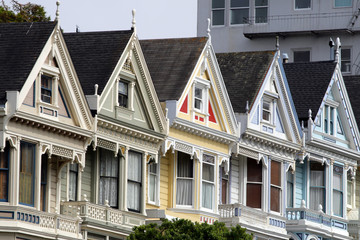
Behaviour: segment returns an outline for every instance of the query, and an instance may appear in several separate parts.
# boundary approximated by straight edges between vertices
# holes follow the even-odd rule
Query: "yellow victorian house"
[[[215,56],[211,43],[210,38],[193,38],[150,40],[140,41],[144,54],[157,94],[170,125],[169,134],[162,147],[161,157],[155,162],[149,165],[147,173],[147,216],[149,220],[161,218],[184,218],[194,221],[211,223],[218,219],[218,204],[222,201],[227,201],[229,194],[229,163],[231,155],[237,149],[238,133],[238,126],[230,102]]]

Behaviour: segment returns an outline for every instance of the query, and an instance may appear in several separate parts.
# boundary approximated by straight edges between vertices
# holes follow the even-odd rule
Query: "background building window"
[[[254,208],[261,208],[262,196],[262,164],[261,162],[257,163],[257,161],[253,159],[248,158],[247,161],[247,197],[246,202],[247,206]]]
[[[149,201],[154,202],[156,201],[157,182],[157,179],[158,175],[157,176],[158,169],[157,171],[158,165],[155,163],[153,163],[149,165]]]
[[[213,156],[205,155],[204,153],[203,157],[202,168],[202,207],[210,209],[213,209],[214,198],[215,178],[215,160]]]
[[[249,0],[231,0],[230,3],[230,23],[233,24],[245,24],[249,23]]]
[[[77,201],[77,191],[78,173],[78,164],[74,163],[73,164],[69,164],[69,201]],[[106,169],[106,166],[105,167],[104,169]],[[104,164],[106,165],[106,163]]]
[[[4,152],[0,152],[0,201],[8,201],[8,190],[9,168],[9,147],[7,142],[5,147]]]
[[[287,173],[287,207],[290,208],[294,207],[293,195],[294,193],[294,174],[289,170]]]
[[[212,25],[215,26],[224,25],[225,21],[225,0],[212,0]]]
[[[136,212],[140,212],[141,210],[141,205],[142,177],[142,154],[137,152],[132,151],[128,151],[128,175],[127,198],[127,206],[128,210]]]
[[[271,211],[280,212],[280,208],[281,190],[281,163],[276,161],[271,161],[271,185],[270,207]]]
[[[118,158],[114,156],[114,152],[100,148],[100,171],[99,194],[99,204],[104,205],[106,200],[108,200],[110,206],[116,208],[118,205],[118,192],[119,162]]]
[[[333,0],[335,1],[334,6],[337,7],[352,7],[352,0]]]
[[[318,210],[319,204],[321,204],[323,208],[324,213],[325,211],[325,166],[320,163],[314,162],[310,162],[310,208],[314,210]]]
[[[46,200],[47,190],[46,192],[47,186],[47,174],[48,160],[48,156],[46,155],[42,155],[41,160],[41,178],[40,197],[40,209],[43,211],[47,210],[46,209]]]
[[[343,168],[339,166],[335,165],[333,167],[333,213],[338,216],[342,217],[343,215]]]
[[[27,205],[34,206],[34,178],[35,156],[35,144],[33,144],[21,141],[20,146],[20,172],[19,181],[20,179],[19,186],[19,203]]]
[[[268,15],[268,0],[255,0],[255,23],[267,23],[268,21],[267,17]]]
[[[221,199],[221,203],[223,204],[227,204],[228,202],[228,198],[229,180],[229,175],[225,173],[224,167],[221,167]]]
[[[176,204],[179,205],[187,205],[192,206],[193,192],[193,161],[190,157],[190,155],[180,152],[178,152],[177,171],[177,175],[176,196]]]
[[[307,9],[311,8],[311,0],[295,0],[295,9]]]
[[[127,108],[128,106],[128,83],[121,81],[119,81],[118,88],[118,100],[119,106],[121,106]]]
[[[341,51],[341,71],[344,73],[350,73],[351,71],[351,49],[342,48]]]
[[[306,50],[308,51],[294,51],[294,62],[310,62],[310,51]]]
[[[52,102],[52,77],[48,76],[43,74],[42,76],[41,74],[41,101],[44,102],[51,104]]]

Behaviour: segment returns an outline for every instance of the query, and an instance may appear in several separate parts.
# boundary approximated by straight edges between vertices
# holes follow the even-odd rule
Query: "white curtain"
[[[69,200],[72,201],[76,201],[77,188],[77,184],[78,168],[78,164],[74,164],[69,164]]]
[[[323,208],[324,209],[325,209],[324,202],[324,171],[317,171],[314,170],[310,171],[310,208],[315,210],[319,210],[318,209],[319,204],[321,204]]]
[[[105,149],[101,149],[100,156],[100,175],[99,198],[99,204],[105,204],[105,200],[109,200],[109,205],[113,207],[117,207],[118,203],[118,178],[119,162],[117,157],[115,157],[113,152]]]
[[[176,204],[179,205],[192,205],[192,191],[193,193],[192,186],[192,179],[179,179],[178,177],[177,181],[177,185]]]
[[[127,208],[131,210],[140,211],[141,186],[142,182],[142,163],[142,154],[140,153],[129,151],[128,154],[128,176],[127,197]]]
[[[149,200],[153,202],[155,202],[155,198],[156,184],[156,173],[152,173],[150,170],[149,177]]]
[[[206,208],[211,209],[213,208],[214,190],[214,184],[209,183],[205,182],[203,182],[202,187],[202,207]]]
[[[335,215],[342,216],[342,206],[343,202],[342,187],[342,174],[335,174],[334,172],[333,177],[333,189],[334,187],[333,196],[333,211]]]

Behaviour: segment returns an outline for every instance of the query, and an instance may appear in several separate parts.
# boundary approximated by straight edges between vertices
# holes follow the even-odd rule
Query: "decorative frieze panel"
[[[68,149],[61,147],[57,146],[53,146],[52,149],[52,154],[57,155],[63,157],[72,159],[73,157],[73,152],[74,154],[73,150]]]
[[[191,155],[193,154],[193,150],[192,146],[187,145],[179,142],[175,142],[175,150],[190,154]]]
[[[239,147],[239,154],[240,154],[253,159],[257,159],[258,157],[258,152],[253,151],[242,147]]]
[[[116,147],[116,143],[106,140],[99,138],[97,138],[97,146],[98,146],[102,148],[110,150],[115,152],[117,151]]]

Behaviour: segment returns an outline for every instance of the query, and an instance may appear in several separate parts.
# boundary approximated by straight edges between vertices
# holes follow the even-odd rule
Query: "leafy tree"
[[[151,239],[156,240],[252,240],[253,238],[252,234],[247,234],[244,228],[242,228],[238,225],[235,227],[227,228],[224,223],[216,222],[212,225],[205,223],[194,223],[189,220],[181,219],[175,219],[171,221],[163,218],[161,226],[156,225],[158,224],[152,223],[147,225],[143,225],[133,228],[134,232],[129,235],[127,239],[130,240],[147,240]]]
[[[43,22],[50,21],[50,17],[45,15],[47,14],[46,13],[43,6],[35,4],[29,2],[25,4],[20,4],[18,1],[14,0],[11,1],[12,6],[11,8],[5,4],[4,0],[2,0],[2,2],[0,6],[0,23],[17,22]]]

